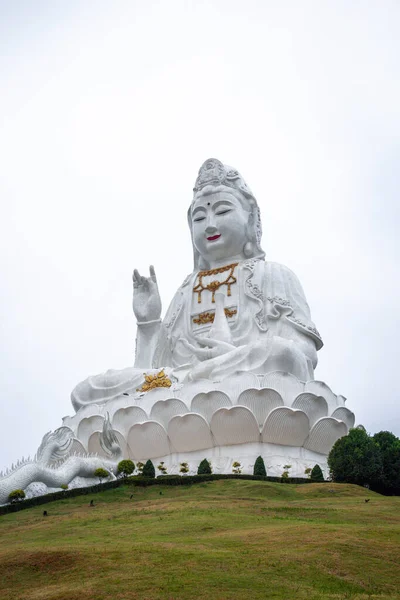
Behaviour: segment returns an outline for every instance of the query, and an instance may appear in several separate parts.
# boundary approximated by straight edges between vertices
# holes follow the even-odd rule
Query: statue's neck
[[[239,254],[239,255],[232,256],[228,258],[224,258],[216,260],[209,261],[209,270],[222,267],[229,264],[241,262],[241,261],[245,260],[245,258],[243,254]]]

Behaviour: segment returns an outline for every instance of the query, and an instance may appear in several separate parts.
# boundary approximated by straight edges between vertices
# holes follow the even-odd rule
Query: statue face
[[[242,206],[239,200],[228,192],[221,191],[213,194],[201,195],[194,201],[191,215],[192,223],[193,243],[198,251],[208,262],[218,260],[244,258],[243,249],[247,239],[247,225],[249,218],[249,213]]]

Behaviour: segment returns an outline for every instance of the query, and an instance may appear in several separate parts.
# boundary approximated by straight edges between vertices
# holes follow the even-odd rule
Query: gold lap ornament
[[[144,374],[145,381],[142,386],[142,387],[136,390],[142,392],[146,392],[152,389],[160,387],[171,387],[172,383],[163,370],[154,375],[150,374]]]
[[[207,312],[205,312],[200,314],[199,313],[198,317],[193,318],[193,323],[198,324],[203,324],[214,323],[215,313]],[[237,314],[237,309],[232,309],[226,308],[224,309],[226,317],[229,318]]]

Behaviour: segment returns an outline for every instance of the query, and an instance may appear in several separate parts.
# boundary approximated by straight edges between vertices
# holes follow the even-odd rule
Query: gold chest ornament
[[[218,291],[221,286],[226,285],[227,287],[227,296],[231,296],[231,286],[238,281],[234,275],[234,271],[238,263],[234,263],[223,267],[198,272],[198,284],[193,288],[193,292],[198,294],[198,303],[201,303],[201,293],[206,290],[212,292],[211,302],[215,304],[215,292]],[[228,272],[227,278],[222,281],[216,279],[207,284],[202,281],[204,277],[215,275]]]

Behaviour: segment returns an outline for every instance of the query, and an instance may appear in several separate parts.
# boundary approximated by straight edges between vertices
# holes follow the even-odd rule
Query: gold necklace
[[[201,303],[201,295],[204,290],[212,292],[211,302],[215,304],[215,293],[221,286],[226,285],[227,287],[227,296],[231,296],[231,285],[237,282],[237,280],[234,275],[234,271],[238,263],[234,263],[223,267],[202,271],[201,270],[198,274],[199,283],[193,288],[193,292],[198,294],[198,303]],[[205,285],[203,282],[203,277],[214,275],[226,272],[229,271],[227,278],[222,281],[214,280]]]

